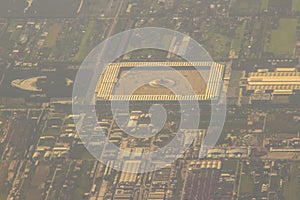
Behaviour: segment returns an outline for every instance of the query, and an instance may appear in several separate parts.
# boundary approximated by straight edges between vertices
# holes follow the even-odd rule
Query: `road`
[[[47,200],[49,196],[50,192],[52,188],[52,185],[54,181],[56,174],[59,169],[57,168],[56,167],[52,178],[51,181],[49,188],[46,192],[45,200]]]
[[[5,70],[4,70],[0,80],[0,86],[1,86],[5,78],[5,74],[7,70],[8,72],[8,70],[11,66],[11,63],[8,63]]]
[[[114,17],[111,25],[106,36],[106,38],[107,38],[111,37],[114,32],[115,28],[116,24],[117,25],[120,14],[121,13],[124,2],[124,0],[120,0],[119,2],[118,0],[118,8]],[[81,114],[79,119],[76,124],[76,127],[77,131],[80,131],[84,122],[84,118],[87,116],[85,114]],[[107,43],[104,43],[104,46],[98,57],[98,58],[97,62],[101,62],[102,57],[104,52],[107,48]],[[93,186],[96,182],[96,177],[98,173],[97,172],[99,169],[99,163],[97,163],[96,166],[94,175],[93,180]],[[110,133],[114,122],[114,120],[112,120],[111,125],[108,130],[108,134]],[[98,196],[100,191],[97,191],[93,196],[97,197]],[[80,101],[76,104],[84,103],[82,104],[86,104],[83,98],[83,101],[81,101]],[[112,0],[111,4],[111,6],[113,2]],[[93,93],[94,92],[90,93],[93,94]],[[106,136],[109,137],[109,136],[110,135]],[[48,194],[47,195],[48,197]]]
[[[262,127],[263,131],[263,137],[262,148],[264,148],[267,142],[266,139],[267,135],[266,137],[266,131],[267,117],[267,113],[265,113],[264,116],[263,129]]]
[[[41,124],[40,122],[43,117],[45,109],[45,107],[42,109],[44,109],[41,113],[36,123],[36,126],[31,136],[32,137],[27,140],[25,145],[24,146],[24,155],[20,158],[20,162],[14,179],[9,194],[8,199],[11,197],[17,197],[20,195],[23,185],[25,181],[26,177],[25,175],[26,171],[25,169],[28,168],[30,169],[33,163],[29,160],[26,158],[31,158],[34,152],[29,150],[32,145],[36,145],[39,135],[35,133],[40,129]],[[12,138],[16,131],[18,131],[18,129],[14,128],[19,126],[15,125],[17,122],[12,116],[9,123],[9,126],[13,128],[11,128],[12,133],[10,133],[7,143],[6,152],[10,143],[11,138]],[[29,120],[28,117],[31,110],[29,108],[27,112],[27,118],[25,119]],[[5,156],[8,154],[3,153],[2,158],[0,159],[5,160]]]
[[[146,199],[149,191],[149,189],[146,185],[146,183],[148,176],[151,177],[153,176],[153,172],[151,172],[142,174],[143,175],[142,179],[141,184],[137,198],[136,198],[137,200],[142,199]]]
[[[80,4],[77,10],[77,14],[79,14],[83,5],[84,1],[85,0],[81,0],[80,3]]]
[[[30,161],[21,160],[23,161],[20,161],[15,178],[12,184],[12,186],[7,199],[10,199],[17,194],[17,196],[21,193],[21,189],[24,183],[25,179],[23,175],[24,175],[24,171],[20,171],[23,169],[24,164],[27,164],[25,163]]]
[[[111,36],[114,30],[116,24],[117,24],[119,17],[120,14],[124,3],[124,0],[121,0],[119,4],[118,9],[115,16],[113,20],[113,22],[109,31],[107,35],[107,38]]]
[[[7,127],[8,128],[4,130],[6,130],[4,134],[6,135],[6,145],[3,152],[1,159],[2,160],[6,160],[6,157],[10,147],[10,143],[11,139],[15,133],[14,123],[16,122],[14,120],[11,116],[8,120]]]
[[[241,184],[241,180],[242,176],[241,176],[243,172],[243,166],[244,168],[243,163],[244,162],[240,162],[239,160],[239,163],[240,169],[238,173],[239,173],[239,179],[237,185],[236,183],[237,187],[237,199],[239,199],[240,191]],[[236,177],[238,177],[237,175]]]

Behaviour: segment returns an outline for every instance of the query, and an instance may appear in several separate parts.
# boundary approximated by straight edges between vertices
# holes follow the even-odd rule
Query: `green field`
[[[270,0],[262,0],[261,5],[261,11],[263,11],[268,9],[269,1]]]
[[[252,1],[246,0],[236,0],[233,4],[230,11],[230,14],[235,15],[247,16],[248,15],[255,15],[262,11],[267,9],[268,8],[269,0],[250,0]]]
[[[75,17],[76,11],[79,5],[79,1],[75,0],[68,0],[60,1],[62,0],[40,1],[34,1],[34,2],[31,7],[25,15],[24,10],[24,9],[27,5],[27,2],[22,0],[15,1],[7,0],[1,0],[0,12],[0,16],[5,18],[10,17],[22,19],[25,17],[28,18],[36,18],[34,17],[41,18],[50,18],[57,17],[61,18],[70,17]]]
[[[300,128],[300,124],[297,122],[293,120],[292,115],[287,115],[283,112],[280,112],[276,113],[274,112],[267,115],[266,129],[268,133],[294,133],[294,134],[298,133],[298,132]]]
[[[40,146],[54,147],[56,141],[54,140],[56,139],[45,138],[47,139],[44,139],[40,140],[39,144],[37,145]]]
[[[49,128],[45,129],[42,135],[49,136],[55,136],[55,137],[60,135],[60,128]]]
[[[86,32],[82,38],[79,49],[77,53],[74,58],[75,61],[82,61],[87,55],[91,49],[92,47],[90,45],[90,40],[93,34],[96,24],[96,22],[94,21],[90,21],[87,26]]]
[[[19,29],[17,29],[13,31],[10,36],[10,41],[18,42],[20,40],[20,36],[21,30]]]
[[[93,2],[92,11],[92,15],[94,16],[98,16],[100,12],[98,11],[100,10],[104,10],[109,6],[109,2],[111,1],[103,0],[94,0]]]
[[[242,24],[237,27],[235,33],[235,37],[232,42],[232,48],[235,52],[237,54],[240,52],[243,39],[244,35],[244,33],[246,26],[247,22],[245,20]]]
[[[238,166],[238,162],[235,160],[226,160],[222,161],[222,171],[225,173],[231,172],[235,172],[236,171]]]
[[[293,163],[291,167],[291,174],[288,181],[284,183],[284,187],[283,196],[288,200],[298,200],[300,195],[300,190],[298,188],[298,175],[299,171],[298,169],[298,165],[297,163]]]
[[[95,158],[89,153],[89,152],[83,144],[75,144],[71,149],[70,153],[70,157],[73,159],[92,160]]]
[[[80,13],[83,15],[87,16],[96,17],[100,17],[102,13],[103,15],[107,9],[110,5],[111,1],[107,0],[90,0],[88,1],[84,1],[83,4],[82,8]]]
[[[300,0],[292,0],[292,11],[295,12],[299,12],[300,10]]]
[[[76,186],[73,188],[76,188],[71,195],[73,200],[79,200],[83,199],[83,197],[84,193],[89,192],[91,187],[92,187],[93,179],[90,178],[87,174],[88,171],[92,170],[93,164],[93,162],[84,161],[81,167],[81,170],[77,173],[79,173],[77,180],[76,178],[74,185]]]
[[[211,53],[212,57],[216,60],[219,60],[228,57],[231,45],[231,39],[228,37],[224,35],[217,33],[211,32],[210,34],[209,32],[209,37],[207,41],[206,40],[205,48]]]
[[[1,185],[0,190],[0,199],[6,199],[9,192],[9,185],[7,186],[5,186],[5,183],[8,176],[8,163],[4,161],[1,161],[0,164],[0,187]]]
[[[245,194],[249,194],[253,193],[254,189],[254,184],[253,179],[250,175],[244,174],[242,174],[241,177],[240,189],[240,193],[243,195]]]
[[[272,192],[276,192],[278,190],[279,186],[280,178],[277,176],[271,176],[270,179],[270,191]]]
[[[268,52],[272,53],[276,55],[292,55],[294,51],[296,40],[296,34],[298,22],[298,19],[292,18],[282,18],[284,19],[280,19],[277,29],[272,31],[270,34],[270,39],[265,42],[265,51]]]

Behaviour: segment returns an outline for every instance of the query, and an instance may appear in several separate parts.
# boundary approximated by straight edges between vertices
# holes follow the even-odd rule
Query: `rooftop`
[[[221,86],[221,82],[223,74],[224,66],[214,62],[156,62],[124,62],[120,63],[113,63],[108,66],[103,74],[100,78],[96,91],[97,100],[112,101],[122,101],[126,100],[135,101],[162,101],[193,100],[209,100],[215,97],[218,97]],[[185,77],[193,91],[193,94],[187,92],[186,85],[181,77]],[[132,83],[120,84],[119,82],[125,75],[128,80],[133,80]],[[142,85],[132,93],[129,88],[134,85],[128,85],[131,84]],[[162,67],[170,67],[179,72],[174,75],[174,70],[168,70]],[[138,67],[132,73],[127,73],[130,69]],[[174,94],[174,91],[180,91],[180,94]],[[164,73],[164,77],[161,77],[162,70]],[[147,80],[149,84],[142,84]],[[197,72],[201,70],[201,75]]]
[[[287,91],[300,90],[300,72],[299,72],[295,70],[291,70],[291,68],[287,68],[285,72],[284,69],[280,68],[280,70],[276,70],[273,72],[264,71],[260,72],[255,72],[249,73],[247,80],[247,91],[256,90]]]

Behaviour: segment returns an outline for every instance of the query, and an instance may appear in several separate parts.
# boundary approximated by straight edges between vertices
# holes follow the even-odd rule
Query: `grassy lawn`
[[[43,190],[40,186],[45,183],[48,178],[50,178],[49,176],[51,173],[51,167],[44,163],[37,166],[37,167],[34,173],[32,172],[30,179],[29,178],[28,183],[26,180],[25,186],[28,191],[25,193],[25,197],[22,198],[28,199],[35,200],[44,198],[43,197]],[[26,185],[29,184],[30,184],[30,186]],[[31,194],[35,193],[34,194],[34,195]]]
[[[9,98],[3,97],[2,100],[2,102],[1,102],[3,106],[5,106],[7,108],[23,108],[25,104],[24,103],[24,99],[20,98]],[[0,45],[1,47],[1,43],[0,41]]]
[[[248,22],[244,21],[243,22],[243,23],[237,27],[236,31],[235,32],[235,37],[232,42],[232,48],[235,52],[237,54],[240,52],[243,39],[244,35],[245,27],[246,29],[246,23]]]
[[[209,37],[207,41],[206,42],[205,47],[215,60],[217,60],[228,57],[230,49],[231,43],[231,39],[228,37],[217,33],[213,33],[213,32],[209,34]]]
[[[235,160],[225,160],[223,161],[222,162],[222,171],[225,173],[231,172],[235,172],[237,168],[238,162]]]
[[[292,55],[294,51],[296,40],[296,33],[298,22],[298,20],[293,18],[283,18],[285,19],[280,19],[279,24],[277,29],[272,31],[270,36],[270,40],[266,41],[265,46],[265,51],[268,52],[273,53],[276,55]]]
[[[246,0],[236,0],[235,4],[234,2],[230,11],[230,14],[235,15],[239,15],[243,16],[252,15],[258,14],[262,9],[268,6],[268,0],[250,0],[252,1]]]
[[[300,11],[300,0],[292,0],[292,10],[293,12],[297,12]]]
[[[90,189],[92,185],[92,180],[87,174],[88,171],[90,171],[93,165],[92,164],[94,163],[85,161],[81,167],[81,169],[79,173],[79,175],[74,184],[77,189],[73,192],[72,199],[77,200],[83,199],[83,197],[84,193],[89,192]]]
[[[38,145],[39,146],[43,146],[54,147],[56,141],[54,140],[56,139],[52,139],[49,138],[45,139],[41,139]]]
[[[7,163],[3,161],[3,163],[1,160],[0,165],[0,187],[1,185],[0,190],[0,200],[1,200],[7,199],[7,196],[9,191],[9,187],[5,187],[4,185],[8,175],[8,165]]]
[[[15,42],[19,41],[19,38],[21,31],[20,29],[15,29],[17,30],[14,30],[10,36],[10,40]]]
[[[283,0],[285,1],[279,0],[269,0],[269,7],[284,9],[290,10],[292,6],[292,0]]]
[[[90,0],[88,1],[83,1],[83,5],[80,14],[81,14],[85,16],[98,17],[100,17],[102,13],[104,13],[110,5],[111,1],[109,0]]]
[[[254,188],[254,184],[253,180],[251,176],[246,174],[242,174],[241,177],[240,193],[243,195],[245,194],[249,194],[253,193]]]
[[[270,0],[262,0],[261,5],[261,11],[263,11],[267,9],[268,9],[269,1]]]
[[[84,145],[82,144],[75,144],[71,149],[70,153],[70,157],[73,159],[92,160],[95,158],[88,152],[88,151]]]
[[[296,134],[299,130],[300,128],[300,124],[297,122],[293,120],[291,115],[287,115],[284,113],[272,113],[267,116],[266,130],[270,133],[281,133],[279,132],[288,133],[292,133]]]
[[[70,118],[69,118],[65,120],[64,124],[74,124],[74,119]]]
[[[90,40],[93,34],[93,33],[96,23],[95,21],[90,21],[87,26],[86,32],[82,38],[79,49],[77,53],[74,58],[75,61],[82,61],[89,52],[90,51],[92,47],[90,45]]]
[[[293,163],[291,169],[292,171],[288,181],[285,184],[284,182],[284,187],[283,196],[286,198],[284,199],[293,200],[298,200],[300,195],[300,191],[298,187],[298,165],[297,163]]]
[[[279,187],[279,183],[280,179],[278,176],[271,176],[270,181],[270,191],[275,192],[277,191]]]
[[[50,136],[59,136],[60,134],[60,128],[47,128],[43,133],[43,135]]]
[[[99,12],[100,14],[99,10],[104,10],[109,6],[109,2],[111,1],[105,0],[94,0],[91,8],[92,14],[92,16],[99,16]]]

